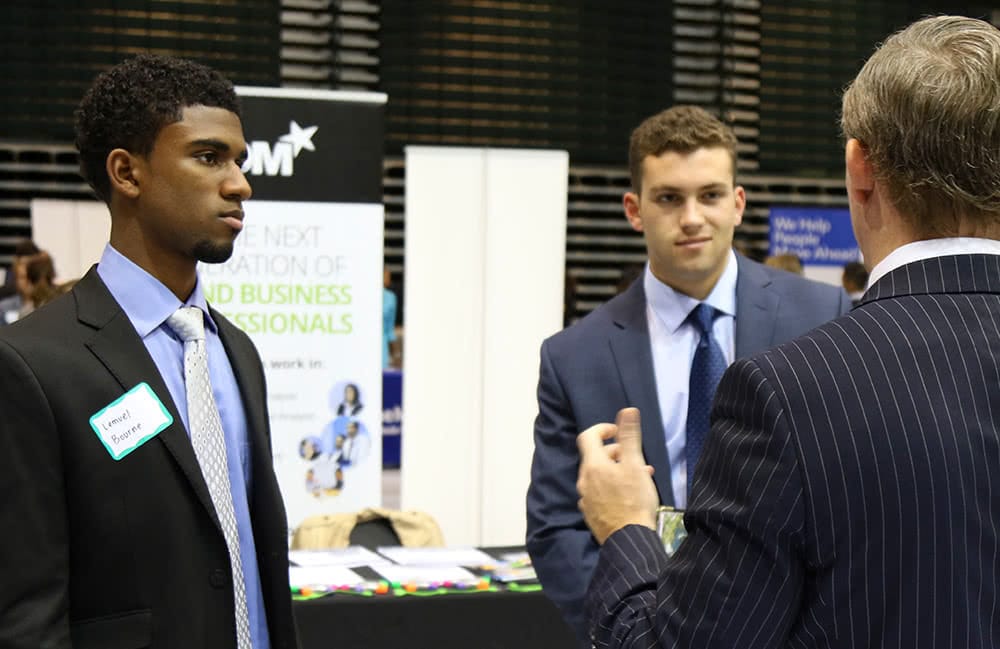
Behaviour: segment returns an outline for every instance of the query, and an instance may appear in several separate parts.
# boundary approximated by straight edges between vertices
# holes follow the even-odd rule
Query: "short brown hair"
[[[844,94],[841,121],[844,137],[857,139],[863,146],[879,180],[885,184],[892,204],[922,235],[941,236],[958,234],[960,217],[979,225],[996,224],[1000,215],[1000,30],[983,21],[965,17],[939,16],[920,20],[888,38],[871,57]]]
[[[866,288],[870,274],[862,262],[850,262],[844,265],[842,279],[842,284],[846,291],[862,291]]]
[[[629,167],[633,192],[641,193],[642,161],[649,155],[658,156],[668,151],[686,154],[705,147],[722,147],[729,153],[733,164],[733,173],[735,179],[737,139],[731,128],[700,107],[680,104],[645,119],[631,134],[629,150]]]

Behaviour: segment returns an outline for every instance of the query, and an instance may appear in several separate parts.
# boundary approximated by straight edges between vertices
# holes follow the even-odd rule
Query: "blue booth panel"
[[[402,397],[402,370],[386,369],[383,372],[383,419],[382,442],[382,459],[384,468],[395,468],[400,467],[401,461]]]

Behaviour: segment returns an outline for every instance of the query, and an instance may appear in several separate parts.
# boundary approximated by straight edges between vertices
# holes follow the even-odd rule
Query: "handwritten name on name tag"
[[[142,382],[93,415],[90,419],[91,426],[114,460],[120,460],[173,423],[173,418],[147,383]]]

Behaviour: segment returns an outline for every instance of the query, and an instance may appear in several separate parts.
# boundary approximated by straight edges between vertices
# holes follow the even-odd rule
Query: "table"
[[[377,595],[369,597],[342,593],[293,603],[302,649],[577,649],[575,636],[555,606],[540,591],[520,592],[502,590],[425,596],[411,595]],[[523,546],[480,548],[495,558],[523,550]],[[366,578],[367,567],[358,570]]]
[[[574,636],[555,607],[540,591],[532,592],[488,592],[426,596],[374,596],[336,595],[293,603],[302,649],[425,649],[575,649]]]

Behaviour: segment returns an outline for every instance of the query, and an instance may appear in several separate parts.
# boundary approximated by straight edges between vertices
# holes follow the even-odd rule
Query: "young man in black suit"
[[[596,647],[670,647],[725,648],[830,647],[984,648],[1000,646],[1000,479],[1000,202],[1000,30],[972,18],[941,16],[922,20],[886,40],[844,94],[842,121],[846,142],[847,189],[855,234],[871,273],[870,287],[854,311],[791,342],[732,364],[719,385],[710,429],[685,522],[690,534],[670,560],[652,528],[657,493],[638,448],[639,413],[629,409],[619,415],[618,444],[603,446],[617,426],[600,424],[581,434],[580,506],[602,549],[587,601],[589,627]]]
[[[223,647],[243,649],[290,649],[296,645],[288,582],[286,516],[273,469],[263,371],[251,340],[208,306],[195,268],[198,262],[218,263],[228,259],[243,222],[243,203],[252,192],[241,170],[246,150],[238,100],[230,82],[204,66],[177,59],[145,55],[131,59],[98,76],[77,110],[77,137],[82,173],[111,211],[111,239],[99,263],[65,296],[0,332],[0,486],[5,496],[0,512],[0,548],[4,577],[0,581],[0,646],[14,648],[157,647]],[[203,337],[183,338],[172,317],[184,306],[204,328]],[[192,397],[199,376],[206,378],[198,400]]]

